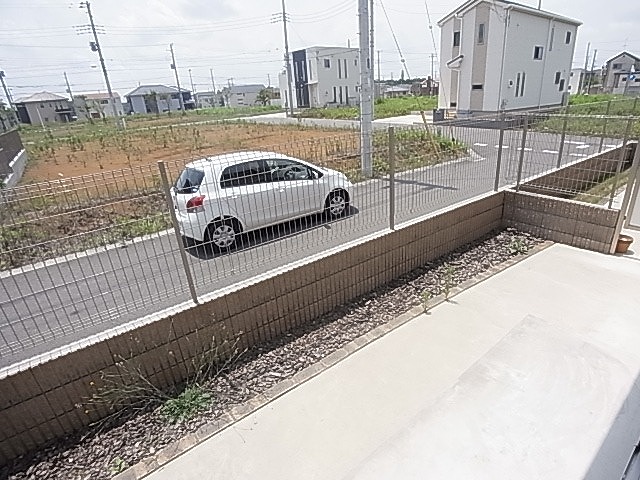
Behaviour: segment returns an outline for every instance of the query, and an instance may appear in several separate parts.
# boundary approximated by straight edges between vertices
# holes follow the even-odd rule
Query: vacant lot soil
[[[267,149],[271,146],[301,145],[338,136],[342,138],[346,135],[356,137],[355,133],[337,132],[333,130],[303,128],[296,126],[241,123],[205,123],[203,124],[173,125],[122,131],[117,131],[111,128],[82,131],[67,137],[59,137],[44,134],[38,137],[29,136],[25,139],[30,158],[22,183],[42,182],[57,179],[153,164],[159,160],[170,161],[186,161],[208,155],[238,150]]]

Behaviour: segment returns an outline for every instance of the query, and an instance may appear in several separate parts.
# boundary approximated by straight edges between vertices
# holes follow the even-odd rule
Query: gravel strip
[[[277,340],[245,352],[228,371],[209,380],[201,386],[212,394],[213,402],[194,418],[176,423],[170,423],[157,407],[122,419],[117,425],[68,438],[27,458],[21,458],[0,470],[0,477],[12,480],[35,479],[101,480],[108,479],[204,425],[220,418],[229,411],[320,360],[357,338],[422,303],[423,292],[427,291],[433,297],[442,294],[450,286],[460,284],[501,264],[544,241],[509,228],[493,234],[485,239],[463,247],[435,261],[431,262],[352,302],[342,306]]]

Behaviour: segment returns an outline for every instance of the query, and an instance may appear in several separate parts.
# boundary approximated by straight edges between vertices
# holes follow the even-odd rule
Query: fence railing
[[[1,190],[0,197],[0,367],[182,302],[308,256],[492,190],[512,185],[519,189],[533,181],[540,192],[586,201],[608,202],[623,184],[628,157],[623,147],[638,136],[638,119],[603,116],[595,119],[538,113],[511,118],[495,117],[484,119],[493,129],[475,119],[427,127],[400,127],[375,131],[372,157],[374,176],[366,179],[361,173],[359,134],[351,130],[322,138],[267,147],[276,156],[247,151],[238,153],[227,163],[201,162],[190,167],[204,173],[196,189],[197,175],[177,181],[185,167],[185,161],[170,161],[118,170]],[[541,182],[541,177],[575,163],[560,180]],[[599,162],[579,163],[601,152],[614,152]],[[324,168],[342,172],[350,183]],[[296,157],[313,165],[295,164]],[[224,245],[233,236],[234,246]],[[182,239],[181,232],[196,239]]]

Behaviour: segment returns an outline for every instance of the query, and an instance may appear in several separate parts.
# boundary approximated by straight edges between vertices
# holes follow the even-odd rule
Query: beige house
[[[72,106],[69,100],[65,97],[48,92],[43,91],[20,99],[14,102],[19,120],[22,123],[30,124],[61,123],[71,122],[73,113]]]
[[[117,115],[124,116],[123,106],[120,97],[117,93],[113,93],[113,104],[108,93],[84,93],[74,95],[73,105],[77,116],[79,120],[92,119],[100,119],[114,116],[113,105],[115,104]]]

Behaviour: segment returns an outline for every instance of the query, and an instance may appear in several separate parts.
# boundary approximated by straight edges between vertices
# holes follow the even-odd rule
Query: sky
[[[277,85],[277,75],[283,68],[284,45],[280,0],[92,0],[91,10],[101,33],[99,37],[113,90],[123,96],[141,84],[176,84],[171,64],[170,43],[174,46],[181,86],[198,91],[212,90],[211,69],[217,90],[231,82],[235,84],[259,83]],[[66,71],[73,94],[106,90],[97,54],[88,47],[92,37],[87,33],[88,15],[78,1],[52,0],[0,0],[0,68],[14,100],[43,90],[67,96],[64,75]],[[380,51],[380,68],[382,79],[399,78],[401,70],[401,54],[405,58],[408,72],[414,77],[431,75],[431,54],[438,56],[440,36],[437,21],[463,3],[459,0],[374,0],[375,49]],[[579,29],[573,67],[584,66],[587,42],[591,42],[591,54],[597,49],[596,66],[601,66],[607,59],[624,50],[640,56],[640,3],[636,0],[542,0],[542,9],[584,22]],[[357,0],[287,0],[290,51],[316,45],[358,47]],[[520,0],[522,4],[538,7],[538,0]]]

